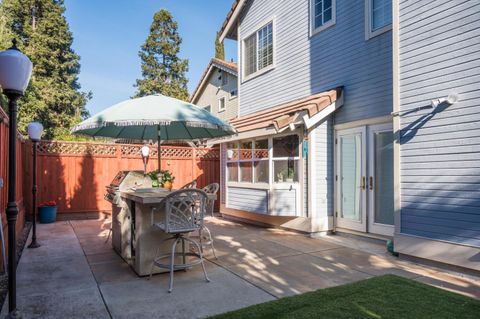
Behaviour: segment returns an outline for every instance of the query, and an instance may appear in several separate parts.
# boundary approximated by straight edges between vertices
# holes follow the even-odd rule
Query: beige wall
[[[202,107],[206,107],[211,104],[211,113],[223,120],[228,120],[237,116],[238,112],[238,94],[235,98],[230,98],[230,91],[237,89],[237,77],[229,73],[225,72],[220,73],[218,68],[214,68],[213,71],[208,79],[207,84],[202,88],[201,93],[195,104]],[[226,106],[225,110],[220,112],[218,106],[221,97],[225,97],[225,102]],[[228,75],[228,83],[222,87],[222,81],[218,79],[220,75]]]

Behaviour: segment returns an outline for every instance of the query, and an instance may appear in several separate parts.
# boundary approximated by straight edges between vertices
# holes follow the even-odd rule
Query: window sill
[[[242,84],[255,78],[276,68],[274,64],[271,65],[262,69],[242,78]]]
[[[225,107],[224,109],[219,109],[218,112],[219,113],[225,112],[226,111]]]
[[[233,187],[244,188],[257,189],[268,190],[270,189],[270,185],[266,183],[255,183],[237,182],[227,182],[227,187]]]
[[[312,30],[310,36],[311,37],[313,37],[318,34],[324,31],[329,28],[334,26],[337,23],[333,20],[327,23],[322,26],[315,29],[312,28]]]
[[[367,41],[382,34],[392,30],[392,24],[385,26],[375,31],[367,30],[366,37],[366,41]]]

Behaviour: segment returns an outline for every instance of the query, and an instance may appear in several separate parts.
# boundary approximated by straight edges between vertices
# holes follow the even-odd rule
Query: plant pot
[[[171,191],[173,185],[171,181],[167,181],[163,183],[163,188],[167,189]]]
[[[57,207],[58,206],[41,206],[43,207],[38,207],[39,221],[41,223],[45,223],[43,224],[49,223],[53,223],[56,221]]]

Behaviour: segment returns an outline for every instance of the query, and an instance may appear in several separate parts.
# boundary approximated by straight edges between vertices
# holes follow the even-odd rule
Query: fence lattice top
[[[51,141],[42,141],[38,143],[38,155],[44,155],[87,156],[121,157],[130,158],[141,158],[141,149],[144,145],[134,144],[119,144],[99,143],[77,142]],[[219,159],[219,150],[214,148],[198,148],[196,149],[188,147],[168,146],[161,146],[162,158],[179,159],[190,159],[193,157],[205,159]],[[158,151],[156,146],[150,146],[150,157],[158,157]]]

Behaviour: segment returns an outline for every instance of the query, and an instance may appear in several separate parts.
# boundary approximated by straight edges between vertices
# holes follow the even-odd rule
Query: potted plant
[[[159,171],[157,170],[156,170],[149,172],[147,175],[151,178],[152,182],[152,187],[156,188],[159,187],[159,182],[158,175]]]
[[[294,178],[295,172],[294,168],[288,168],[287,172],[287,176],[286,181],[290,183],[293,182]]]
[[[171,190],[174,182],[175,178],[172,173],[168,170],[161,170],[160,172],[161,176],[159,179],[160,186],[169,190]]]
[[[48,201],[39,205],[38,209],[39,219],[40,223],[52,223],[56,221],[57,207],[57,205],[55,201]]]

